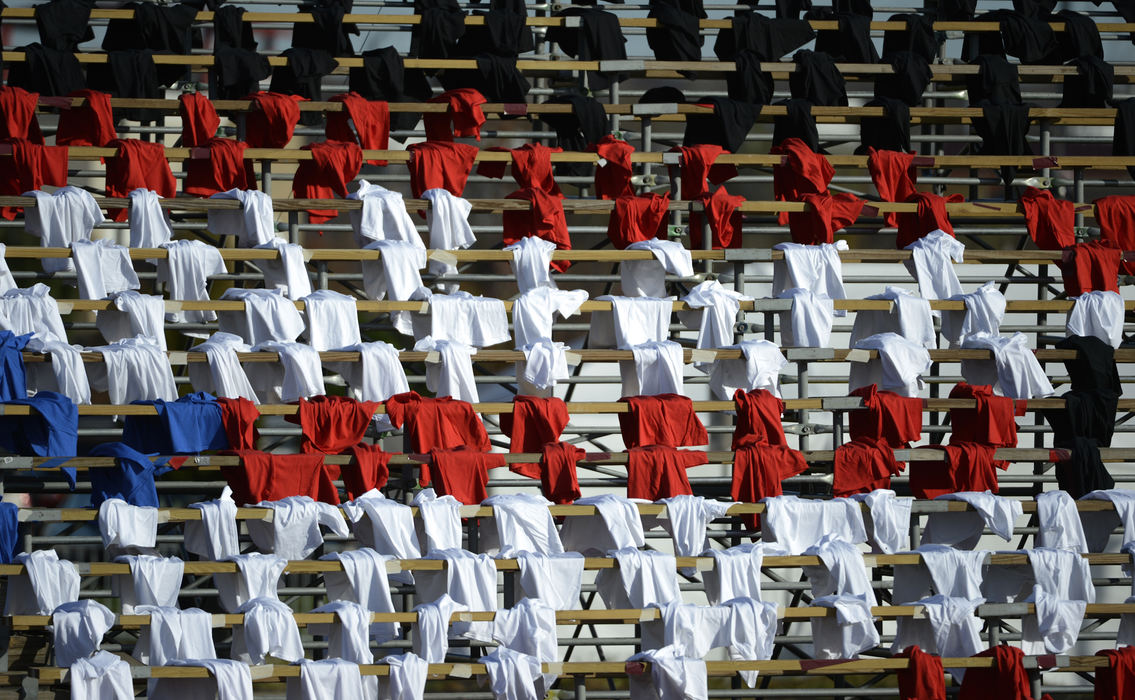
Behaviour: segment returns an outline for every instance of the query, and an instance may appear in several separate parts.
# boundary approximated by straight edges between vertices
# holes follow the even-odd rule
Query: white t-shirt
[[[167,249],[167,259],[158,258],[157,279],[168,285],[170,298],[174,300],[195,301],[206,301],[210,299],[207,285],[209,277],[226,273],[226,269],[220,250],[199,240],[180,239],[161,246]],[[209,310],[184,310],[167,313],[166,320],[172,323],[206,323],[217,319],[216,313]]]
[[[223,332],[232,333],[239,336],[251,346],[267,341],[294,342],[305,329],[303,319],[292,301],[286,298],[279,290],[229,288],[220,299],[242,301],[246,304],[243,311],[221,311],[218,315],[218,329]]]
[[[276,238],[273,204],[270,195],[256,190],[244,190],[232,189],[211,195],[215,199],[233,199],[240,202],[242,208],[229,210],[209,209],[207,215],[207,225],[209,230],[216,234],[237,236],[238,246],[249,248],[269,243]]]
[[[39,237],[43,247],[67,248],[77,241],[89,241],[93,228],[104,221],[103,213],[90,192],[68,185],[52,193],[40,191],[25,192],[23,196],[33,196],[36,200],[36,207],[25,208],[25,229],[29,234]],[[73,269],[71,260],[65,258],[46,258],[41,261],[45,272],[52,274]]]
[[[130,204],[129,209],[130,248],[155,248],[162,247],[169,243],[172,237],[172,232],[168,215],[159,204],[162,197],[152,190],[138,187],[129,193]]]
[[[131,261],[128,248],[113,243],[106,239],[101,239],[94,241],[81,240],[72,243],[72,256],[75,266],[80,299],[103,299],[115,293],[130,289],[135,290],[140,289],[140,283]]]
[[[357,303],[354,297],[330,290],[319,290],[303,298],[307,323],[307,335],[310,344],[316,351],[330,351],[361,344],[361,333],[359,328]]]

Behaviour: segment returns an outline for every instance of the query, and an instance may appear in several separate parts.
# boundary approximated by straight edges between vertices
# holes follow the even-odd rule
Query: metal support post
[[[679,168],[679,175],[670,179],[670,194],[672,200],[678,199],[680,190],[682,175]],[[671,224],[675,226],[681,226],[682,210],[676,209],[671,212]]]
[[[1051,156],[1051,122],[1048,120],[1041,120],[1040,125],[1040,147],[1042,156]],[[1051,169],[1046,167],[1041,170],[1041,176],[1045,178],[1051,177]]]
[[[803,399],[809,397],[808,374],[808,362],[802,360],[797,363],[798,373],[797,397]],[[807,432],[809,421],[809,410],[801,408],[799,411],[799,423],[802,429],[800,436],[799,448],[802,452],[808,450],[809,437]]]
[[[20,700],[27,699],[35,700],[40,697],[38,678],[29,675],[22,680],[19,693]]]
[[[710,252],[713,248],[712,234],[709,225],[708,218],[703,211],[699,222],[699,226],[702,238],[702,249]],[[705,271],[707,275],[714,273],[714,260],[707,259],[705,262]]]
[[[516,591],[517,578],[515,572],[507,571],[503,573],[503,600],[505,608],[512,608],[516,603],[517,598]]]
[[[1084,173],[1082,168],[1077,168],[1073,170],[1074,191],[1074,202],[1083,202],[1085,196]],[[1083,212],[1077,212],[1075,215],[1075,225],[1077,228],[1085,226]]]
[[[641,148],[643,152],[649,152],[652,148],[652,120],[647,116],[643,116],[640,121],[641,131]],[[647,162],[642,164],[642,173],[649,176],[652,172],[652,163]]]
[[[611,104],[616,106],[620,101],[620,94],[619,83],[616,81],[612,81],[609,86],[608,91],[608,97]],[[612,114],[611,120],[613,133],[621,131],[621,115],[617,114]]]
[[[261,165],[261,190],[265,193],[271,196],[272,179],[271,166],[271,160],[267,159],[263,159],[260,161]]]
[[[299,225],[299,211],[288,211],[288,239],[290,243],[299,244],[299,238],[300,234]]]
[[[316,261],[317,281],[318,289],[323,290],[328,289],[328,273],[327,268],[328,264],[327,261],[321,260]]]
[[[745,294],[745,264],[742,260],[734,263],[734,288],[737,293],[741,294]],[[735,328],[734,339],[734,343],[740,343],[743,339],[744,333]],[[742,310],[738,310],[737,322],[742,325],[746,319],[746,313]]]
[[[1034,498],[1043,491],[1043,485],[1040,477],[1043,475],[1043,462],[1034,462],[1033,467],[1033,472],[1039,479],[1033,484],[1032,491]],[[1045,301],[1048,297],[1048,292],[1046,284],[1038,279],[1037,290],[1037,301]],[[1033,434],[1034,448],[1043,448],[1044,438],[1044,431],[1042,430]],[[1047,326],[1047,313],[1042,311],[1036,314],[1037,329]],[[1033,415],[1035,425],[1043,427],[1046,419],[1038,412]],[[1048,265],[1038,265],[1038,278],[1044,279],[1048,273]],[[1042,334],[1039,330],[1036,334],[1036,346],[1038,350],[1042,349]],[[1039,361],[1040,367],[1046,372],[1048,364],[1044,361]]]
[[[480,520],[477,518],[472,518],[468,520],[468,551],[479,551],[479,528]]]
[[[574,696],[575,700],[587,700],[587,695],[586,676],[582,675],[573,675],[574,687]]]
[[[935,399],[941,398],[941,384],[936,382],[931,384],[930,388],[931,397]],[[934,363],[931,367],[931,377],[936,378],[940,376],[941,372],[938,363]],[[936,425],[940,423],[938,412],[931,412],[931,424]]]

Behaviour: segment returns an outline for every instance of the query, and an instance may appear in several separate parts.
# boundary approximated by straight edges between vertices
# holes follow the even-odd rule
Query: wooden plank
[[[603,624],[632,624],[661,620],[661,611],[657,608],[641,609],[601,609],[556,611],[556,623],[563,626],[592,623]],[[833,608],[800,606],[778,609],[778,620],[804,620],[834,617],[836,612]],[[872,616],[881,619],[911,618],[922,614],[925,607],[918,605],[887,605],[871,607]],[[1135,612],[1135,604],[1088,604],[1085,612],[1087,617],[1114,617]],[[53,622],[50,615],[16,615],[9,618],[14,629],[25,630],[49,626]],[[413,612],[403,613],[371,613],[370,623],[387,623],[414,624],[418,622],[418,614]],[[338,618],[334,613],[293,613],[297,626],[334,623]],[[453,613],[449,622],[490,622],[496,617],[496,611],[465,611]],[[124,629],[137,629],[150,626],[150,614],[119,615],[114,626]],[[214,614],[213,628],[227,628],[244,623],[244,614]],[[1035,614],[1035,606],[1029,603],[1012,606],[1019,611],[1013,615]],[[980,618],[991,613],[983,613],[981,605],[975,614]]]
[[[387,14],[349,13],[343,16],[342,21],[362,25],[392,25],[415,26],[421,23],[421,15],[394,13]],[[276,24],[313,23],[315,19],[311,13],[299,12],[248,11],[243,16],[243,21],[255,24],[263,23]],[[964,21],[937,21],[932,24],[935,31],[971,32],[1000,32],[1000,22],[978,20]],[[135,11],[125,9],[92,9],[90,20],[132,19]],[[658,19],[618,16],[620,27],[653,28],[658,27]],[[565,27],[565,17],[527,17],[525,24],[530,27]],[[1120,22],[1100,22],[1095,25],[1100,32],[1135,32],[1135,24]],[[908,24],[900,21],[872,21],[869,28],[874,32],[905,30]],[[34,7],[23,8],[4,8],[0,17],[15,19],[34,19]],[[732,27],[731,19],[699,19],[699,29],[724,29]],[[808,20],[811,27],[815,31],[839,29],[839,22],[832,20]],[[463,17],[465,26],[485,26],[484,15],[467,14]],[[212,11],[203,10],[198,12],[193,21],[201,24],[213,22],[216,14]],[[1048,23],[1054,32],[1065,32],[1065,22],[1054,21]]]
[[[929,350],[932,362],[959,362],[965,360],[995,360],[994,351],[981,349]],[[633,354],[630,350],[580,349],[572,351],[584,362],[611,362],[633,360]],[[740,360],[743,351],[734,349],[688,349],[683,349],[683,362],[688,363],[695,362],[695,357],[704,358],[706,353],[712,353],[715,360]],[[516,362],[526,360],[523,351],[482,349],[475,354],[480,362]],[[1072,350],[1042,349],[1033,352],[1040,362],[1075,360],[1076,352]],[[359,352],[335,351],[325,351],[318,353],[322,363],[359,362],[361,357]],[[279,361],[279,354],[271,352],[237,352],[237,359],[243,363],[273,363]],[[169,351],[170,362],[199,364],[208,362],[206,353],[191,351]],[[846,362],[850,349],[831,349],[829,355],[804,360],[810,362]],[[427,361],[429,353],[423,351],[401,350],[399,354],[400,361],[404,363]],[[22,355],[25,364],[39,364],[51,362],[50,355],[25,351]],[[1118,349],[1115,354],[1115,361],[1121,363],[1135,362],[1135,349]],[[80,354],[85,363],[101,363],[105,360],[100,352],[84,352]],[[865,356],[871,359],[878,359],[877,350],[864,350]]]
[[[662,78],[683,78],[680,72],[694,70],[707,73],[733,73],[736,69],[734,63],[708,60],[692,62],[633,59],[643,67],[638,71],[647,77]],[[521,59],[516,62],[518,70],[534,73],[599,70],[599,62],[564,59],[543,60]],[[437,70],[470,70],[477,68],[475,59],[425,59],[407,58],[404,62],[406,68]],[[1021,66],[1019,72],[1023,80],[1045,82],[1068,75],[1075,75],[1075,68],[1068,66]],[[978,67],[974,65],[944,65],[936,64],[931,66],[933,80],[937,82],[955,82],[965,76],[977,74]],[[160,54],[154,56],[154,64],[202,67],[213,66],[214,57],[206,54],[186,55],[172,55]],[[772,74],[775,79],[783,79],[796,70],[792,62],[766,62],[761,64],[761,69]],[[345,75],[349,69],[363,66],[363,59],[354,57],[337,57],[338,66],[332,74]],[[1115,67],[1115,82],[1120,84],[1134,82],[1135,66],[1119,65]],[[104,64],[108,61],[106,53],[89,53],[77,52],[75,58],[82,64]],[[24,62],[23,51],[3,51],[2,56],[5,63]],[[267,56],[271,66],[286,66],[286,58],[281,55]],[[837,64],[841,72],[848,73],[854,70],[853,65]]]
[[[78,406],[79,415],[91,416],[140,415],[157,415],[153,405],[132,405],[95,404]],[[615,402],[568,402],[567,407],[570,414],[619,414],[629,412],[628,404]],[[971,399],[923,399],[923,410],[940,411],[961,408],[975,408],[976,402]],[[693,407],[696,412],[711,412],[735,410],[735,404],[731,401],[693,401]],[[1028,411],[1060,408],[1064,407],[1064,400],[1059,398],[1021,400]],[[298,406],[287,404],[263,404],[258,407],[262,415],[295,415],[298,411]],[[785,401],[786,408],[824,410],[824,398],[792,399]],[[484,413],[512,413],[513,403],[480,402],[472,405],[476,411]],[[0,405],[0,415],[31,415],[31,407],[22,405]],[[1135,398],[1118,400],[1118,410],[1128,411],[1135,410]],[[385,407],[380,406],[375,413],[385,413]]]
[[[1062,251],[1034,250],[1021,251],[999,250],[967,250],[963,264],[1055,264],[1061,260]],[[553,251],[552,259],[579,262],[614,262],[655,259],[650,251],[634,250],[571,250]],[[911,259],[911,250],[857,249],[839,251],[841,262],[897,263]],[[312,261],[376,261],[382,258],[379,250],[316,248],[307,250]],[[4,259],[70,258],[70,248],[47,248],[31,246],[8,246],[4,253]],[[443,252],[461,262],[510,262],[513,258],[512,253],[504,250],[468,249]],[[225,261],[271,260],[279,258],[280,252],[274,249],[223,248],[218,250]],[[784,251],[760,249],[729,251],[730,262],[784,260]],[[132,260],[163,259],[168,257],[168,250],[163,248],[130,248],[129,253]],[[690,250],[692,260],[727,260],[725,250]],[[18,197],[0,197],[0,206],[19,206]],[[321,204],[336,206],[343,200],[330,200]],[[437,255],[437,249],[429,249],[428,256]],[[898,210],[878,207],[880,212]],[[999,208],[999,215],[1004,215],[1005,209]],[[776,211],[789,211],[782,207]]]
[[[709,676],[729,676],[743,670],[755,670],[766,676],[802,673],[809,675],[869,674],[890,673],[906,668],[910,660],[902,658],[878,659],[867,658],[820,664],[798,660],[706,661],[706,669]],[[543,664],[542,671],[559,674],[561,678],[584,677],[622,677],[630,673],[649,673],[649,664],[621,662],[568,662]],[[209,678],[208,670],[202,667],[165,666],[156,667],[134,666],[132,671],[136,680],[152,678]],[[1105,656],[1054,657],[1048,654],[1045,667],[1055,671],[1090,671],[1108,666],[1111,662]],[[428,671],[431,678],[453,677],[460,678],[486,674],[484,664],[430,664]],[[252,666],[253,681],[277,681],[282,678],[299,676],[299,665]],[[943,666],[949,668],[991,668],[996,661],[991,657],[946,657],[941,659]],[[35,667],[30,672],[43,683],[54,684],[69,681],[70,669],[50,667]],[[389,672],[389,665],[359,665],[360,673],[367,676],[386,676]],[[1039,657],[1025,657],[1025,665],[1036,668]],[[1062,664],[1048,665],[1057,659]]]
[[[932,156],[933,163],[925,167],[942,168],[979,168],[996,169],[1005,166],[1032,168],[1037,160],[1031,156]],[[1052,169],[1094,169],[1119,170],[1135,165],[1135,157],[1121,156],[1058,156],[1049,158]],[[312,159],[311,151],[299,149],[247,148],[245,158],[286,162],[298,162]],[[782,164],[783,158],[779,154],[723,154],[717,158],[716,163],[764,167]],[[69,158],[73,160],[97,160],[117,155],[117,149],[81,146],[69,148]],[[583,152],[562,152],[550,154],[552,163],[598,163],[598,154]],[[387,160],[394,164],[408,162],[410,152],[403,150],[363,150],[364,158]],[[833,166],[863,168],[867,166],[867,156],[831,155],[827,159]],[[663,164],[664,152],[636,152],[630,155],[631,163]],[[511,162],[511,153],[482,150],[475,157],[475,162]],[[168,161],[182,161],[193,157],[195,149],[168,147],[164,150]],[[991,204],[990,212],[997,211]]]
[[[111,457],[61,457],[50,458],[38,457],[0,457],[0,471],[38,471],[56,473],[63,467],[83,470],[116,466],[116,459]],[[171,459],[188,459],[180,468],[214,472],[223,466],[237,466],[241,464],[241,457],[224,455],[172,456],[151,456],[154,461],[166,462]],[[994,459],[1018,462],[1052,462],[1054,450],[1043,448],[997,448]],[[927,447],[895,450],[896,460],[908,462],[938,462],[942,460],[942,451]],[[586,453],[578,464],[591,466],[627,464],[626,452],[608,453]],[[1135,461],[1135,448],[1101,448],[1101,459],[1106,462]],[[550,508],[554,516],[595,514],[593,506],[557,505]],[[393,454],[388,463],[394,465],[411,465],[429,463],[428,455]],[[800,452],[808,463],[828,463],[834,460],[834,450],[811,450]],[[731,464],[736,453],[730,451],[704,451],[709,464]],[[506,463],[527,463],[539,461],[540,453],[502,453]],[[201,514],[195,509],[170,509],[170,521],[199,520]],[[239,508],[237,519],[270,519],[270,511],[254,508]],[[491,508],[468,506],[462,508],[462,517],[493,517]],[[1082,511],[1114,509],[1107,501],[1079,501],[1078,508]],[[764,512],[761,504],[739,504],[732,507],[731,514]],[[349,455],[324,455],[323,464],[348,465],[354,459]],[[640,512],[647,514],[661,514],[662,506],[640,505]],[[1035,501],[1028,500],[1021,502],[1026,513],[1035,511]],[[967,510],[966,504],[959,502],[949,502],[949,510]],[[417,507],[411,507],[411,513],[417,515]]]
[[[1073,308],[1074,302],[1066,300],[1012,300],[1007,303],[1007,313],[1067,312]],[[411,301],[403,302],[358,300],[356,305],[359,312],[387,312],[401,310],[425,313],[429,312],[429,301]],[[177,309],[190,310],[245,311],[245,302],[237,300],[213,300],[205,301],[169,300],[166,304],[177,304]],[[893,302],[889,300],[849,299],[835,299],[834,309],[852,311],[875,310],[886,311],[892,308]],[[74,311],[97,311],[114,309],[112,300],[80,300],[56,300],[60,307],[60,313],[68,314]],[[740,309],[746,311],[772,311],[787,310],[788,304],[783,300],[773,300],[764,299],[740,301]],[[934,300],[929,302],[933,310],[965,310],[964,301]],[[611,301],[592,301],[581,303],[580,310],[586,312],[612,310]],[[672,311],[694,310],[685,302],[674,300]],[[1125,310],[1135,310],[1135,300],[1125,300]],[[299,311],[305,311],[304,301],[294,301],[295,308]],[[505,299],[503,303],[506,312],[511,311],[513,302]]]
[[[342,564],[336,560],[291,560],[284,571],[289,574],[319,574],[342,571]],[[391,573],[402,571],[442,571],[446,569],[446,561],[431,559],[405,559],[387,561],[387,570]],[[808,555],[790,556],[765,556],[762,561],[762,568],[795,568],[824,565],[819,557]],[[870,567],[917,564],[921,560],[919,554],[864,554],[864,565]],[[185,562],[185,574],[205,575],[237,572],[236,564],[232,562]],[[130,566],[124,563],[95,562],[83,566],[82,575],[89,576],[130,575]],[[1131,557],[1127,554],[1090,553],[1081,555],[1093,566],[1114,566],[1130,564]],[[990,553],[990,563],[994,566],[1016,566],[1029,564],[1025,553]],[[716,564],[712,557],[676,557],[676,568],[712,569]],[[615,558],[586,557],[583,568],[590,571],[620,568]],[[506,572],[519,571],[519,562],[515,559],[502,558],[492,560],[497,571]],[[49,616],[16,616],[16,624],[31,626],[38,624],[49,624]],[[24,574],[23,564],[0,565],[0,576],[12,576]],[[84,522],[89,518],[63,519],[62,522]],[[1131,605],[1125,612],[1135,612],[1135,603]],[[1107,608],[1112,614],[1118,609]]]
[[[1029,119],[1054,121],[1063,124],[1113,124],[1116,112],[1114,108],[1031,107],[1029,111]],[[983,114],[978,107],[911,107],[910,114],[913,123],[969,123]],[[712,108],[696,104],[677,104],[671,113],[650,115],[636,114],[632,104],[603,104],[606,114],[624,116],[630,119],[648,118],[653,121],[682,122],[687,114],[712,114]],[[885,108],[876,106],[850,107],[814,106],[811,113],[819,120],[834,123],[854,122],[866,117],[880,117],[886,114]],[[167,99],[112,98],[111,103],[114,108],[140,108],[176,112],[179,108],[179,101]],[[388,105],[391,112],[418,114],[446,112],[449,106],[440,103],[418,102],[399,102]],[[889,64],[840,64],[847,75],[884,75],[894,73]],[[525,114],[534,115],[571,113],[571,105],[555,103],[521,103]],[[480,106],[488,118],[502,117],[515,118],[517,104],[489,102]],[[72,108],[86,104],[86,98],[42,97],[39,104],[41,109],[66,108],[67,100]],[[342,102],[307,101],[299,104],[300,112],[339,112],[343,110]],[[233,112],[248,111],[254,108],[250,100],[212,100],[217,111]],[[758,108],[757,117],[763,121],[787,114],[787,108],[780,105],[763,105]],[[765,65],[765,69],[774,72],[791,73],[795,71],[795,63],[772,62]],[[1075,74],[1054,70],[1063,67],[1052,67],[1055,75]],[[934,66],[938,68],[973,68],[969,66]],[[943,77],[953,75],[955,71],[948,71]]]

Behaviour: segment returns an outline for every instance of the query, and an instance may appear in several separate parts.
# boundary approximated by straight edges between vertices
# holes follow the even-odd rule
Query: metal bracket
[[[634,71],[645,71],[645,62],[642,60],[599,60],[599,72],[609,73],[613,72]]]
[[[655,116],[673,114],[677,114],[679,110],[677,103],[649,103],[645,104],[636,104],[632,106],[632,115],[639,116]],[[681,154],[675,153],[675,157]]]
[[[772,249],[760,249],[741,248],[737,249],[725,249],[725,260],[729,262],[767,262],[772,261]]]

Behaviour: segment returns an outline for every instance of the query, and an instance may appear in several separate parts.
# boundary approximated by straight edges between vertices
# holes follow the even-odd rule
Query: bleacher
[[[778,1],[775,7],[661,0],[595,6],[446,0],[124,4],[55,0],[0,9],[5,87],[0,89],[0,302],[0,697],[439,698],[686,699],[750,697],[1122,698],[1135,670],[1135,468],[1132,320],[1135,265],[1135,15],[1126,4],[932,1],[924,7]]]

